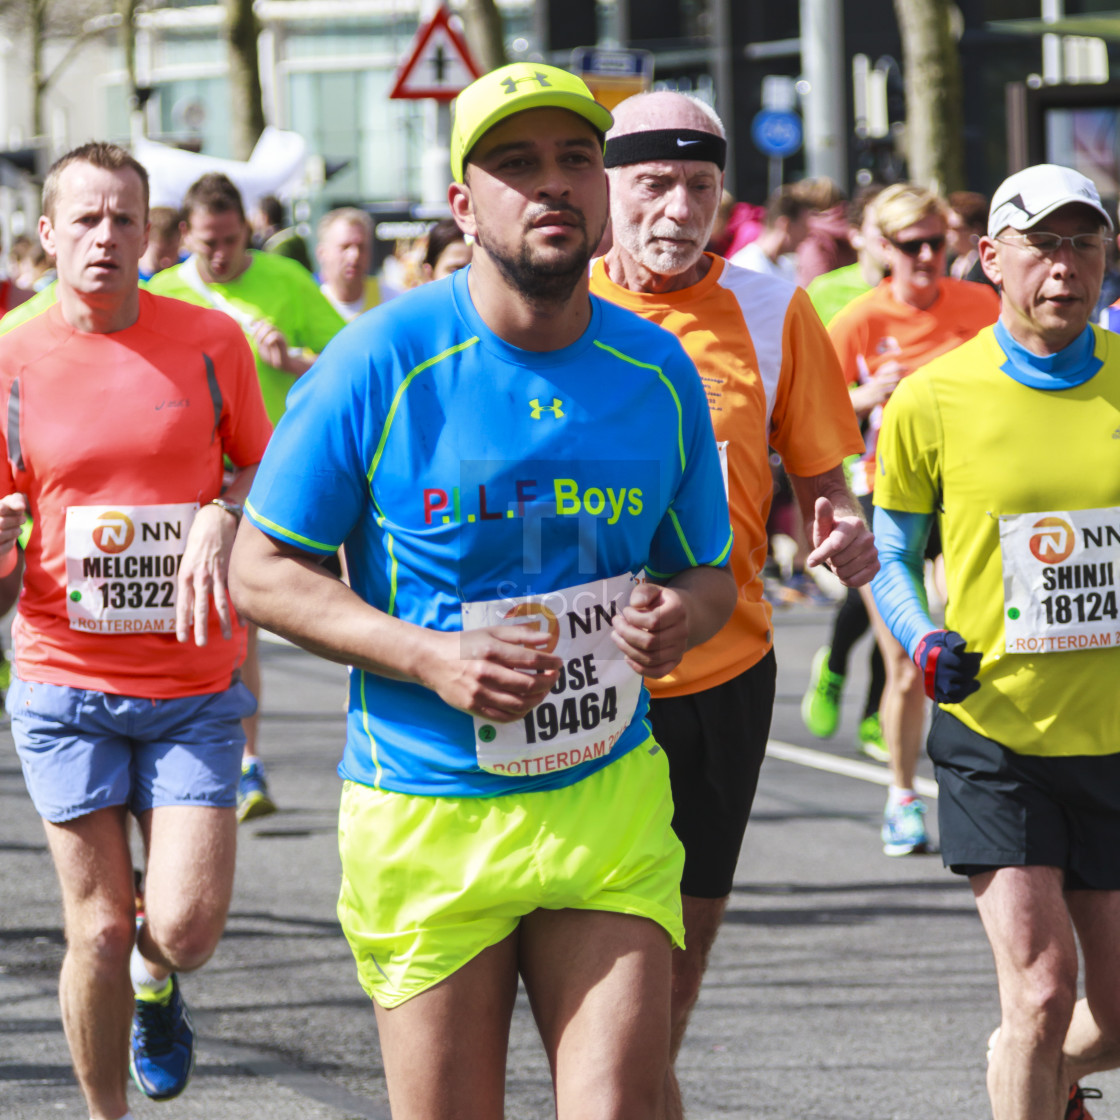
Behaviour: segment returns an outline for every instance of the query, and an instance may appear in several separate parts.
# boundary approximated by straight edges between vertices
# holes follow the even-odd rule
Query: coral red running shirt
[[[238,468],[259,463],[271,433],[250,350],[238,326],[226,315],[141,291],[138,322],[124,330],[107,334],[83,333],[66,324],[58,304],[8,334],[0,354],[0,403],[4,452],[0,491],[27,494],[34,524],[25,553],[26,570],[13,637],[16,672],[22,679],[156,699],[224,690],[245,654],[245,629],[237,623],[232,641],[223,640],[215,609],[211,608],[208,645],[180,644],[166,622],[168,594],[192,509],[220,496],[224,455]],[[75,541],[83,524],[88,555],[75,558]],[[77,608],[90,604],[91,616],[83,620]],[[182,520],[168,511],[189,511]]]

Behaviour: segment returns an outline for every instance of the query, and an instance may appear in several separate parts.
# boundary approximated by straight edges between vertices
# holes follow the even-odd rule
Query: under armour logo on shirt
[[[530,401],[531,414],[531,418],[535,420],[541,420],[543,412],[549,411],[553,414],[554,418],[561,418],[565,415],[562,409],[563,400],[554,397],[551,405],[542,405],[538,399],[535,398]]]

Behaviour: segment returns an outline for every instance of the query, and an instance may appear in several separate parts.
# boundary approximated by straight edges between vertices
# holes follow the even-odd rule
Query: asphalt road
[[[867,657],[856,651],[842,731],[826,744],[807,735],[797,712],[812,653],[828,636],[829,611],[796,605],[777,616],[778,694],[771,745],[725,925],[678,1065],[690,1117],[796,1117],[800,1120],[930,1120],[989,1115],[984,1086],[984,1041],[999,1019],[992,962],[966,885],[943,870],[937,857],[885,858],[878,837],[886,769],[860,760],[852,743]],[[287,646],[270,643],[264,650],[266,691],[262,740],[280,813],[242,827],[235,895],[226,934],[211,963],[183,983],[199,1036],[197,1069],[188,1092],[177,1101],[154,1105],[133,1089],[130,1103],[138,1120],[358,1120],[388,1120],[388,1107],[372,1012],[354,977],[352,963],[333,911],[339,870],[334,831],[339,784],[334,772],[343,732],[344,671]],[[57,886],[38,821],[27,797],[7,730],[0,732],[0,1118],[11,1120],[86,1117],[69,1065],[55,997],[62,950]],[[519,999],[511,1038],[506,1117],[533,1120],[553,1115],[547,1069],[524,998]],[[1095,1079],[1106,1095],[1093,1109],[1097,1120],[1120,1117],[1120,1074]]]

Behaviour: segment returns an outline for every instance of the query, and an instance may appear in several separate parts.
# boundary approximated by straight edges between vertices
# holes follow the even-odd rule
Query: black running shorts
[[[775,693],[776,660],[772,649],[761,661],[730,681],[695,694],[651,700],[650,717],[654,736],[667,755],[674,805],[673,828],[686,850],[681,893],[698,898],[722,898],[730,893],[769,735]]]
[[[935,706],[928,744],[939,786],[938,812],[942,860],[955,874],[972,875],[1008,866],[1051,866],[1064,869],[1066,889],[1120,890],[1120,754],[1099,756],[1043,757],[1020,755],[979,734],[952,715]]]

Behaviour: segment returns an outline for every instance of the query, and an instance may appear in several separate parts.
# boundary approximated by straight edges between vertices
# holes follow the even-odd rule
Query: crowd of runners
[[[883,851],[900,856],[931,847],[913,781],[929,697],[943,862],[969,882],[996,961],[1002,1016],[989,1047],[988,1087],[995,1120],[1086,1120],[1082,1077],[1120,1066],[1120,701],[1116,687],[1120,542],[1120,357],[1095,319],[1113,221],[1091,181],[1071,169],[1039,164],[1007,178],[948,275],[952,206],[911,183],[843,200],[783,190],[769,205],[749,254],[712,252],[730,140],[704,101],[670,91],[637,95],[608,112],[572,74],[517,63],[477,79],[455,102],[447,221],[432,231],[422,286],[387,301],[369,276],[372,228],[364,210],[332,210],[317,227],[314,280],[275,205],[250,210],[225,175],[202,175],[170,218],[149,211],[146,169],[118,146],[90,142],[58,160],[45,180],[38,237],[55,275],[0,322],[0,404],[7,419],[0,519],[0,586],[20,590],[7,701],[14,742],[61,884],[67,948],[59,984],[64,1029],[90,1120],[128,1119],[127,1075],[153,1100],[177,1097],[194,1068],[194,1032],[180,980],[214,953],[231,902],[238,821],[275,811],[257,741],[259,627],[351,669],[338,830],[343,870],[337,913],[376,1017],[392,1112],[398,1117],[500,1119],[510,1022],[519,981],[527,992],[552,1073],[558,1117],[675,1118],[687,1112],[673,1069],[732,887],[769,734],[776,674],[767,568],[776,460],[793,496],[801,565],[845,589],[832,640],[816,657],[802,712],[814,735],[834,734],[852,644],[871,626],[881,663],[860,722],[859,747],[891,764]],[[811,279],[786,256],[814,236],[835,268]],[[145,879],[137,897],[129,829],[138,822]]]

